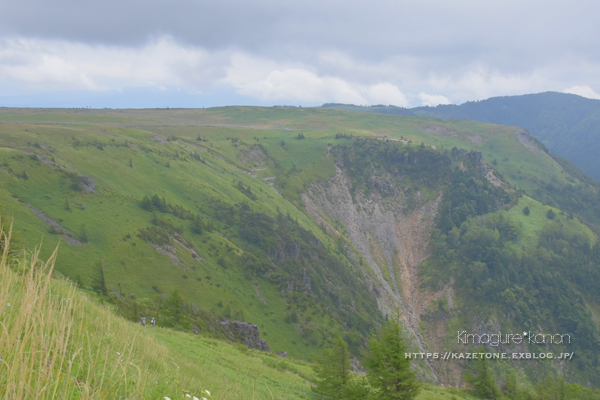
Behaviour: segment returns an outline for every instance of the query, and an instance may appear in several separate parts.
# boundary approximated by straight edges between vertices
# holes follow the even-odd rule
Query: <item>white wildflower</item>
[[[193,397],[189,394],[186,394],[185,397],[189,398]]]
[[[208,390],[204,390],[204,394],[205,393],[209,396],[211,396],[211,394]]]

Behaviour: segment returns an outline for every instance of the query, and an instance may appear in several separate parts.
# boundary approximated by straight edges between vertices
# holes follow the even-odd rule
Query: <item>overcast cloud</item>
[[[23,0],[2,5],[0,15],[0,105],[15,105],[17,98],[37,99],[37,105],[65,105],[71,92],[73,103],[101,97],[105,107],[123,106],[146,107],[149,91],[157,106],[206,106],[228,104],[290,104],[315,105],[327,102],[413,106],[457,103],[497,96],[549,91],[561,91],[600,99],[600,29],[597,20],[600,3],[592,1],[565,1],[461,0],[402,1],[306,0],[301,2],[261,0],[251,2],[238,0],[214,1],[118,0],[91,1],[53,0]],[[52,102],[60,91],[62,104]]]

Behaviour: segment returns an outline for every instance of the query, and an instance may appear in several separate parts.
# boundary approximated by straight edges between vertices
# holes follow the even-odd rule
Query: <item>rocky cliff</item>
[[[357,264],[363,264],[365,275],[373,293],[377,296],[379,308],[386,316],[400,309],[407,328],[421,351],[428,351],[428,346],[421,336],[418,328],[421,314],[431,299],[419,291],[418,265],[428,254],[427,245],[442,195],[441,191],[436,199],[425,201],[419,192],[413,194],[409,197],[402,186],[392,179],[386,181],[373,176],[370,183],[371,189],[368,194],[359,190],[352,193],[352,182],[342,161],[336,163],[336,172],[329,182],[311,185],[302,197],[307,213],[330,233],[337,235],[342,235],[334,226],[342,227],[353,246],[362,256],[355,256]],[[438,379],[437,373],[431,367],[430,377],[434,381]],[[416,199],[416,206],[407,207],[408,203]]]

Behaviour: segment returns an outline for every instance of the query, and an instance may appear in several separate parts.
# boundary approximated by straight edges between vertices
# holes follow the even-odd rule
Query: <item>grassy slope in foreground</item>
[[[308,364],[289,359],[285,360],[241,346],[161,328],[144,328],[116,316],[105,306],[99,305],[67,281],[51,278],[55,256],[45,263],[38,260],[37,254],[10,259],[6,248],[0,264],[0,384],[0,398],[73,399],[116,398],[143,399],[181,398],[187,394],[202,397],[225,399],[318,399],[311,389],[312,367]],[[463,393],[428,386],[417,399],[440,399],[452,394],[457,398],[471,398]]]
[[[38,268],[37,256],[27,259],[21,257],[12,266],[3,258],[0,266],[0,398],[33,398],[42,399],[65,398],[134,398],[161,399],[165,396],[180,399],[186,392],[201,398],[204,390],[209,390],[214,398],[230,399],[251,398],[278,398],[287,399],[312,398],[309,383],[302,377],[310,377],[311,371],[307,365],[290,360],[281,360],[267,354],[222,342],[160,328],[144,328],[116,316],[106,307],[100,306],[66,281],[50,279],[54,259],[50,260],[43,268]]]

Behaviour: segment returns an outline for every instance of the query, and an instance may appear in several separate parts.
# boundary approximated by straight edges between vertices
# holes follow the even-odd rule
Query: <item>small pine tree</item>
[[[337,336],[333,341],[333,348],[324,351],[321,357],[316,360],[315,371],[317,378],[315,384],[317,385],[313,389],[315,392],[335,400],[345,398],[344,395],[350,381],[350,375],[351,367],[347,345],[341,337]]]
[[[79,237],[79,241],[83,243],[88,243],[88,239],[85,228],[85,224],[82,224],[80,230]]]
[[[228,303],[223,312],[223,316],[227,318],[231,318],[232,313],[231,312],[231,308],[229,304]]]
[[[399,320],[399,316],[395,315],[383,326],[377,337],[372,337],[369,341],[368,353],[365,358],[364,365],[367,372],[367,377],[372,387],[377,391],[379,399],[395,399],[410,400],[416,397],[422,386],[416,377],[415,372],[411,369],[410,360],[404,354],[409,350],[402,337],[402,329]]]
[[[80,274],[76,274],[78,275],[76,276],[74,282],[77,286],[78,287],[82,288],[84,285],[83,286],[83,281]]]
[[[527,216],[531,215],[530,214],[530,210],[528,206],[526,206],[523,210],[523,214]]]
[[[162,207],[162,202],[160,198],[157,194],[156,194],[152,196],[151,200],[153,207],[154,207],[160,210]]]
[[[504,387],[506,397],[511,400],[519,400],[519,393],[516,374],[514,372],[507,376]]]
[[[96,265],[95,275],[93,276],[92,289],[96,292],[104,296],[108,296],[108,292],[103,269],[103,263],[101,259]]]
[[[203,225],[199,217],[197,215],[196,218],[192,221],[191,228],[190,228],[193,233],[200,235],[203,233]]]
[[[549,209],[546,214],[547,218],[551,220],[553,220],[555,218],[555,214],[553,210],[551,209]]]
[[[175,288],[169,295],[166,304],[168,311],[171,315],[174,318],[175,322],[179,322],[181,318],[183,312],[184,300]]]
[[[132,163],[132,159],[130,158],[129,162],[129,166],[132,168],[133,167]]]
[[[71,210],[69,204],[68,198],[66,198],[65,209],[66,210],[70,211]]]
[[[489,399],[496,400],[501,398],[501,394],[491,373],[488,367],[487,360],[484,356],[483,358],[479,358],[474,366],[474,371],[468,371],[465,380],[473,385],[473,392],[475,396],[484,399]],[[478,353],[485,353],[484,347],[480,347]]]
[[[166,166],[168,168],[172,167],[170,166],[170,162],[168,161],[167,161]]]
[[[152,211],[154,210],[154,206],[152,201],[146,194],[142,200],[140,204],[142,208],[148,211]]]

